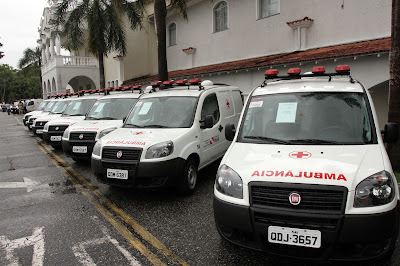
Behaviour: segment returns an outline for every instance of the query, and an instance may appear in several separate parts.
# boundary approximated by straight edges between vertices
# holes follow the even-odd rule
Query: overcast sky
[[[18,62],[23,55],[23,51],[27,48],[33,49],[38,45],[36,40],[40,37],[37,29],[40,27],[40,20],[42,16],[44,7],[48,7],[47,0],[0,0],[0,41],[3,45],[0,49],[0,51],[4,52],[4,57],[0,60],[0,64],[8,64],[17,69]]]

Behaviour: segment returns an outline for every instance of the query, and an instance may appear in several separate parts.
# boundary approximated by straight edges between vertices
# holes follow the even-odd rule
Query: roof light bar
[[[153,88],[159,87],[162,83],[162,81],[154,81],[156,82],[152,82],[151,85]]]

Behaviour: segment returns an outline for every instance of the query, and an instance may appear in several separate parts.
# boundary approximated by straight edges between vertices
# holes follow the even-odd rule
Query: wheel
[[[198,173],[197,168],[197,162],[193,159],[189,159],[186,163],[184,168],[183,173],[179,181],[178,188],[179,193],[183,195],[189,195],[193,193],[195,189],[196,186]]]

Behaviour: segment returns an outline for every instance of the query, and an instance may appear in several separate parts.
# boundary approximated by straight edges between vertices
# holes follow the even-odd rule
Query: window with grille
[[[260,12],[259,17],[260,19],[263,18],[271,16],[279,13],[280,11],[280,0],[259,0],[259,8]]]
[[[228,7],[226,2],[224,1],[221,2],[215,6],[214,11],[214,32],[217,32],[225,30],[228,28]]]
[[[168,27],[168,34],[169,40],[168,45],[171,46],[175,45],[177,44],[176,37],[176,25],[175,23],[171,23]]]

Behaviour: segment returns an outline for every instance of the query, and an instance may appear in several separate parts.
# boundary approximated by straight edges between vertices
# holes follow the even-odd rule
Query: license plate
[[[112,169],[107,169],[107,176],[108,178],[123,179],[128,179],[128,170]]]
[[[51,136],[50,139],[52,141],[61,141],[61,136]]]
[[[32,127],[32,125],[29,125],[29,129],[33,128]]]
[[[313,230],[294,228],[274,226],[268,226],[268,241],[271,243],[275,243],[282,244],[299,246],[315,248],[320,248],[321,244],[321,232],[317,230]]]
[[[43,133],[43,129],[39,129],[37,130],[36,131],[37,134],[42,134]]]
[[[73,151],[75,153],[87,153],[87,146],[73,146],[72,152]]]

